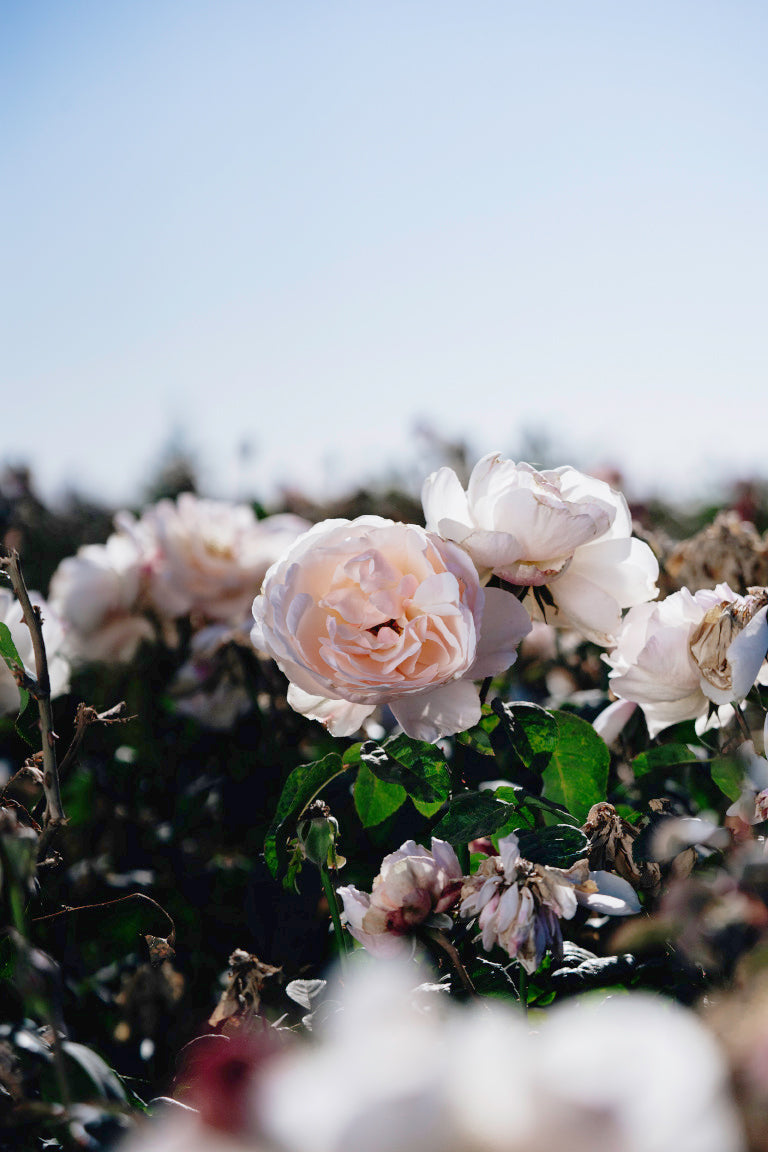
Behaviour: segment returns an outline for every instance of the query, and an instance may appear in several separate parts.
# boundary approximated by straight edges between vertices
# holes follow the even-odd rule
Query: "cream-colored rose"
[[[42,617],[42,633],[46,651],[51,692],[53,699],[69,691],[70,665],[63,653],[64,632],[61,621],[55,610],[37,592],[30,592],[30,599],[33,605],[40,608]],[[26,671],[32,677],[37,676],[31,635],[24,620],[20,604],[9,590],[0,588],[0,620],[8,627],[16,649]],[[19,689],[13,676],[5,661],[0,658],[0,715],[12,714],[18,711],[20,704]]]
[[[199,498],[191,493],[182,493],[176,501],[162,500],[145,511],[138,522],[124,513],[117,520],[119,527],[134,538],[143,550],[149,572],[149,597],[159,615],[171,619],[190,613],[200,614],[207,619],[237,622],[245,616],[268,568],[309,525],[299,517],[288,514],[269,517],[259,522],[250,506]]]
[[[123,534],[114,534],[102,545],[81,546],[76,555],[61,562],[52,578],[50,589],[51,602],[62,618],[66,631],[65,650],[75,662],[126,662],[132,659],[141,641],[154,638],[154,629],[140,609],[144,557],[134,540]]]
[[[253,644],[273,656],[291,683],[287,700],[297,711],[324,722],[334,735],[352,735],[378,705],[387,704],[407,735],[429,741],[466,729],[481,718],[478,690],[471,681],[506,670],[515,660],[517,644],[530,628],[529,617],[513,595],[494,588],[484,594],[470,558],[458,547],[421,528],[374,517],[361,517],[354,521],[329,519],[304,534],[268,572],[261,595],[254,602]]]
[[[461,545],[472,557],[484,582],[493,574],[512,584],[538,588],[545,585],[553,604],[543,612],[533,591],[526,594],[524,601],[534,619],[571,626],[596,643],[608,646],[619,631],[622,609],[651,600],[657,593],[658,565],[648,545],[631,537],[631,519],[625,498],[605,483],[567,466],[540,473],[526,463],[517,464],[491,452],[474,467],[466,493],[454,471],[445,467],[426,478],[422,494],[427,528]]]
[[[755,682],[768,649],[768,629],[765,590],[753,590],[749,597],[738,596],[726,584],[692,593],[685,588],[656,604],[638,605],[627,613],[615,648],[603,658],[611,666],[610,687],[618,698],[641,705],[652,737],[671,724],[706,716],[712,704],[722,706],[743,699]]]

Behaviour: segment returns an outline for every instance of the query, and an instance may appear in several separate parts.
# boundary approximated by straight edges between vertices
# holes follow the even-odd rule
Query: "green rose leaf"
[[[571,814],[581,821],[585,820],[592,805],[605,799],[606,795],[610,753],[606,744],[589,723],[570,713],[560,711],[552,714],[557,724],[557,743],[549,763],[543,773],[544,796],[565,806]]]
[[[354,790],[354,800],[356,809],[364,828],[372,827],[382,822],[399,809],[406,799],[406,791],[400,784],[388,783],[375,776],[365,764],[360,765]]]
[[[588,853],[588,839],[580,829],[569,825],[560,824],[538,829],[516,829],[521,855],[526,859],[535,863],[563,868],[567,868],[578,860],[583,859]]]
[[[14,666],[24,667],[23,662],[17,650],[8,626],[4,623],[0,623],[0,655],[4,660],[10,670],[14,671]],[[29,701],[29,692],[25,689],[20,687],[20,704],[18,718],[22,715],[26,708]]]
[[[491,791],[464,793],[452,799],[445,815],[433,831],[433,835],[452,844],[465,844],[474,839],[491,835],[506,824],[516,812],[513,806],[497,800]]]
[[[471,748],[478,753],[482,755],[493,757],[495,753],[489,735],[498,727],[499,717],[493,713],[490,705],[485,704],[482,708],[482,717],[478,724],[467,730],[456,735],[457,743]]]
[[[513,768],[516,759],[527,769],[538,774],[543,772],[549,763],[558,743],[558,723],[553,714],[538,706],[530,703],[503,704],[495,702],[498,715],[502,711],[507,726],[513,753]]]
[[[636,777],[640,777],[648,773],[665,769],[671,769],[679,766],[698,762],[697,758],[687,745],[678,743],[670,743],[650,748],[636,757],[632,762],[632,768]]]
[[[399,785],[416,802],[427,805],[440,805],[449,797],[451,784],[449,769],[441,752],[433,745],[401,735],[390,739],[383,746],[370,741],[363,745],[360,753],[362,761],[377,778],[385,783]]]
[[[304,809],[330,781],[348,768],[337,753],[331,753],[322,759],[296,768],[289,775],[283,788],[275,815],[266,835],[264,846],[265,860],[273,876],[277,876],[280,870],[285,868],[287,858],[285,830],[293,831],[292,827]]]
[[[744,764],[734,757],[722,756],[713,760],[711,764],[711,777],[713,781],[726,797],[732,801],[739,799],[744,785]]]

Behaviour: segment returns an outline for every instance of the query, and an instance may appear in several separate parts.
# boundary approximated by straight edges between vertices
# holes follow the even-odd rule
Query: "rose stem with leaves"
[[[40,609],[32,605],[21,571],[18,553],[14,550],[4,562],[15,594],[21,607],[24,621],[30,632],[35,660],[36,680],[34,690],[39,712],[42,743],[43,769],[43,784],[46,802],[44,823],[45,827],[40,839],[39,856],[43,855],[56,828],[66,822],[60,792],[56,752],[56,736],[53,725],[50,685],[47,656],[42,633],[42,620]]]

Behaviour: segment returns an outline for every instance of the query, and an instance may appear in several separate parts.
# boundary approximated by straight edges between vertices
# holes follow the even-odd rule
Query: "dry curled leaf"
[[[230,970],[228,976],[227,983],[217,1006],[209,1020],[210,1027],[215,1027],[226,1022],[233,1023],[238,1026],[257,1014],[261,998],[261,991],[266,981],[281,972],[281,968],[272,966],[261,961],[256,956],[241,949],[236,949],[229,957]]]
[[[154,966],[158,966],[162,964],[167,960],[171,960],[175,955],[175,950],[172,945],[170,936],[168,939],[155,936],[146,933],[144,937],[146,940],[149,952],[150,963]]]

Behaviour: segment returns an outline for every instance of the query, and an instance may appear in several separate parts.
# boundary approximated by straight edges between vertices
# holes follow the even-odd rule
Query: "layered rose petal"
[[[658,565],[648,545],[631,538],[631,520],[625,498],[603,482],[569,467],[539,473],[526,463],[516,464],[491,452],[474,468],[465,494],[453,471],[443,468],[426,479],[422,494],[427,527],[460,544],[472,557],[484,582],[493,573],[509,583],[532,587],[547,585],[555,607],[546,613],[547,622],[572,626],[599,645],[611,644],[621,624],[621,610],[646,601],[657,595]],[[523,601],[534,619],[543,619],[542,608],[532,592]]]
[[[460,548],[414,525],[397,524],[377,517],[362,517],[355,521],[327,521],[303,535],[267,573],[262,594],[254,603],[253,644],[271,654],[291,682],[289,702],[300,711],[325,723],[334,735],[351,735],[375,706],[387,703],[407,734],[429,742],[469,727],[481,717],[478,693],[470,680],[506,669],[516,659],[515,649],[531,625],[516,599],[506,592],[486,597],[470,558]]]

